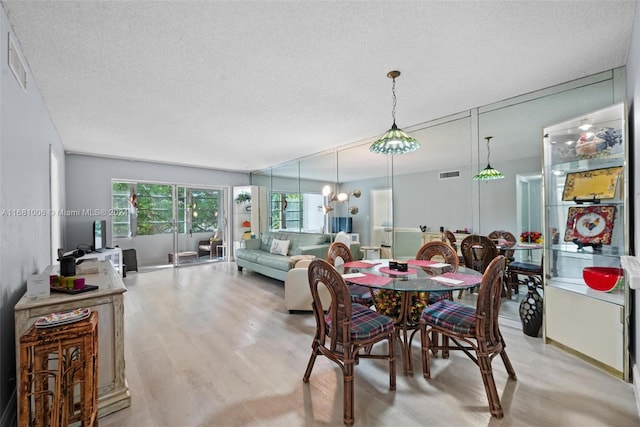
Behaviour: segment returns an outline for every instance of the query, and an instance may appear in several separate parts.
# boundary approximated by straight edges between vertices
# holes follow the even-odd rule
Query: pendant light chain
[[[490,164],[490,139],[493,137],[488,137],[484,138],[487,140],[487,164]]]
[[[392,97],[393,101],[392,114],[393,124],[397,123],[396,122],[396,118],[395,114],[396,110],[397,100],[395,89],[396,82],[394,76],[392,79]]]

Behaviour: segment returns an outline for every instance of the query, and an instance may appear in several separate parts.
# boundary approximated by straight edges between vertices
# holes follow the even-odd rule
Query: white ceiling
[[[249,172],[338,146],[371,139],[384,133],[391,126],[391,82],[385,75],[392,69],[402,70],[396,84],[398,126],[405,127],[624,65],[628,55],[636,1],[389,1],[322,2],[300,1],[1,1],[67,151]]]

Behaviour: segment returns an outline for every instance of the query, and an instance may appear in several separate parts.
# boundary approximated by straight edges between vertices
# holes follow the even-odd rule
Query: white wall
[[[229,187],[249,184],[249,175],[245,173],[231,172],[211,169],[197,168],[140,161],[136,161],[72,154],[67,154],[66,159],[66,208],[71,211],[104,209],[108,212],[111,205],[111,191],[112,179],[161,182],[193,186],[210,186]],[[135,245],[131,239],[117,239],[114,243],[125,249],[135,247],[139,264],[146,264],[160,260],[166,261],[168,250],[173,247],[171,234],[161,236],[136,236]],[[107,242],[110,247],[114,242],[112,236],[111,219],[108,215],[99,217],[81,215],[66,217],[66,230],[65,249],[71,249],[83,244],[92,244],[92,224],[94,220],[103,219],[107,220]],[[194,234],[194,242],[200,237]],[[193,243],[193,251],[197,244]]]
[[[15,398],[14,305],[26,290],[26,280],[29,275],[41,272],[50,262],[49,171],[49,145],[62,158],[62,145],[37,86],[31,74],[27,73],[28,84],[26,93],[18,84],[7,64],[9,23],[4,12],[0,7],[0,100],[0,329],[0,425],[5,426],[13,422],[16,409]],[[27,214],[18,216],[13,214],[19,212]],[[64,170],[64,162],[59,166]]]

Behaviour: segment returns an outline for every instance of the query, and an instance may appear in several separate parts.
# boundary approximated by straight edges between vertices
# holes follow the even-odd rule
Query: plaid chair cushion
[[[542,270],[540,265],[522,262],[510,262],[507,269],[528,272],[535,274],[542,274]]]
[[[444,299],[448,299],[449,295],[449,291],[437,291],[435,292],[430,292],[429,297],[428,303],[430,304],[434,304],[434,303]]]
[[[360,340],[367,339],[378,334],[391,331],[394,327],[394,323],[392,319],[386,316],[379,314],[365,306],[355,303],[352,306],[352,312],[351,335],[352,340]],[[329,315],[325,315],[325,321],[327,325],[327,332],[329,333],[331,326],[331,319]]]
[[[476,309],[448,300],[442,300],[434,304],[427,306],[423,311],[422,318],[429,324],[458,333],[469,335],[475,333],[476,319]]]
[[[351,297],[351,301],[368,307],[373,305],[373,300],[371,294],[371,289],[368,287],[360,285],[350,284],[348,287]]]

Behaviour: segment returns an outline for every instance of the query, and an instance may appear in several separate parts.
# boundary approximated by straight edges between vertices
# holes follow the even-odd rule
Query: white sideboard
[[[16,354],[16,369],[19,376],[20,369],[19,350],[20,337],[38,318],[46,314],[78,308],[88,308],[98,313],[98,374],[98,416],[101,417],[129,406],[132,402],[126,379],[124,353],[124,294],[127,290],[121,278],[110,261],[88,260],[81,264],[82,269],[97,271],[96,274],[78,275],[85,278],[87,284],[100,286],[98,289],[73,295],[53,292],[47,297],[30,297],[25,293],[14,307]],[[46,267],[43,275],[59,274],[59,265]],[[19,377],[16,383],[21,383]]]
[[[123,260],[122,249],[118,247],[114,248],[105,249],[100,252],[90,252],[77,259],[86,261],[91,260],[110,261],[114,267],[121,277],[124,277],[124,269],[122,268]]]

